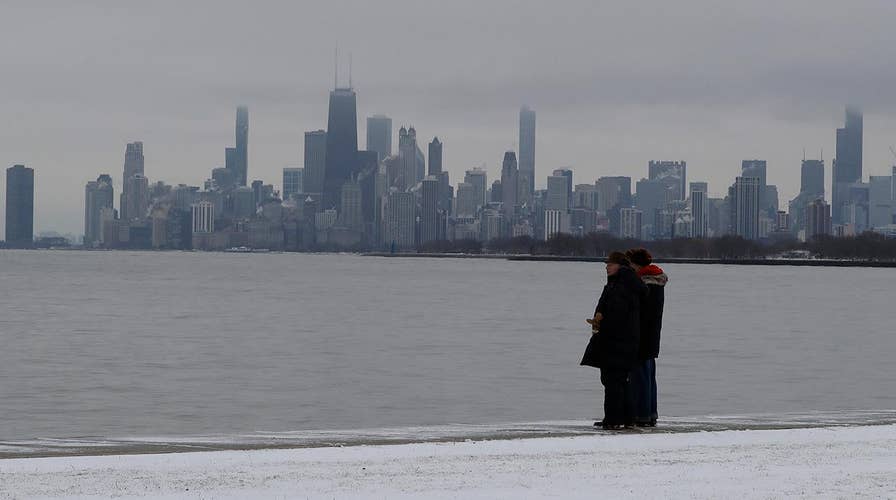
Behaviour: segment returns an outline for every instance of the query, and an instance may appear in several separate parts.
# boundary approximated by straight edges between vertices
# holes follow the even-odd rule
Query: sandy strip
[[[146,455],[46,458],[0,460],[0,493],[4,498],[111,497],[198,498],[589,498],[896,498],[896,425],[854,427],[653,434],[598,435],[576,437],[279,450],[227,451]]]

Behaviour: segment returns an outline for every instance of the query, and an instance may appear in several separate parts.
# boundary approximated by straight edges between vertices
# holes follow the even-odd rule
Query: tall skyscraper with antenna
[[[324,176],[321,210],[340,208],[340,195],[343,184],[357,174],[358,167],[357,156],[358,147],[357,132],[357,126],[356,95],[351,86],[351,75],[348,87],[339,87],[338,76],[338,52],[337,55],[337,66],[334,76],[334,90],[330,92],[329,101],[328,124],[326,139],[326,164]]]

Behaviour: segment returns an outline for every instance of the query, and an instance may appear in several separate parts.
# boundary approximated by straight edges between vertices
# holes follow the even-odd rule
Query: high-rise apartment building
[[[149,188],[148,179],[141,174],[136,174],[125,180],[124,189],[126,196],[123,196],[124,205],[120,206],[123,220],[132,220],[143,219],[147,217],[150,202],[149,195]]]
[[[705,189],[695,189],[690,192],[691,228],[690,233],[692,238],[703,238],[707,236],[708,222],[706,211],[706,207],[708,195]],[[692,182],[692,189],[696,186]]]
[[[565,209],[560,210],[546,209],[544,212],[544,239],[548,240],[559,234],[567,234],[569,231],[569,212]]]
[[[120,198],[120,216],[122,220],[128,220],[138,217],[142,215],[129,213],[128,209],[133,205],[133,201],[129,201],[131,180],[134,176],[138,175],[142,177],[145,173],[144,168],[145,164],[143,143],[139,140],[126,145],[125,159],[124,163],[122,183],[123,188]]]
[[[107,174],[103,174],[98,177],[96,181],[89,181],[86,186],[85,191],[85,215],[84,246],[89,248],[96,246],[102,241],[102,221],[101,216],[103,209],[112,209],[114,204],[114,190],[111,176]]]
[[[514,215],[518,206],[519,171],[515,152],[511,151],[506,151],[502,162],[501,185],[502,190],[501,199],[505,216],[509,223]]]
[[[402,126],[399,132],[399,152],[396,164],[389,179],[390,187],[394,187],[401,191],[405,191],[412,188],[416,185],[417,171],[417,152],[418,148],[416,138],[416,132],[414,127],[406,128]]]
[[[429,242],[444,239],[444,220],[442,213],[439,209],[440,189],[440,183],[438,178],[433,175],[425,177],[422,183],[421,216],[421,243],[425,244]]]
[[[304,132],[304,192],[319,197],[323,191],[323,185],[326,166],[327,140],[327,132],[322,130]]]
[[[831,206],[821,199],[816,199],[809,204],[807,210],[807,222],[805,235],[808,242],[820,236],[830,235],[832,231],[831,210]]]
[[[477,209],[485,205],[487,201],[487,193],[488,189],[487,174],[485,170],[478,167],[465,172],[464,182],[473,186],[473,190],[476,202]]]
[[[686,161],[649,161],[648,166],[648,179],[661,182],[671,191],[672,201],[683,201],[687,193],[686,189],[687,185],[686,165]]]
[[[833,164],[831,213],[833,224],[841,224],[846,223],[846,213],[848,205],[853,201],[849,196],[851,185],[861,181],[863,168],[862,161],[863,139],[863,116],[860,110],[848,107],[846,111],[845,126],[836,130],[836,157]]]
[[[5,240],[7,245],[11,247],[31,247],[33,243],[34,179],[34,170],[23,165],[14,165],[6,170],[6,207]]]
[[[755,240],[759,238],[759,224],[761,179],[757,177],[742,177],[740,176],[736,178],[734,187],[735,203],[735,234],[749,240]]]
[[[439,141],[438,137],[435,137],[429,144],[428,151],[429,155],[428,158],[429,164],[428,175],[438,176],[443,172],[442,159],[442,142]]]
[[[283,169],[282,178],[282,199],[285,201],[290,199],[292,197],[304,193],[303,178],[304,169],[300,168],[292,168],[288,167]]]
[[[392,155],[392,120],[387,116],[381,114],[377,114],[367,118],[367,137],[366,150],[377,152],[377,161],[380,162],[387,157]]]
[[[636,208],[629,207],[620,209],[620,238],[638,239],[642,239],[642,212]]]
[[[536,115],[535,111],[524,105],[520,110],[519,115],[519,161],[520,181],[524,188],[524,198],[520,201],[525,202],[530,202],[534,193],[535,185],[535,152],[536,130]]]
[[[458,218],[474,218],[478,212],[478,208],[483,205],[479,204],[478,194],[476,188],[473,184],[466,182],[457,183],[455,210],[455,216]]]
[[[386,246],[397,249],[410,249],[415,247],[416,202],[414,193],[397,191],[394,187],[387,197],[386,203],[383,232],[384,236],[383,241]]]
[[[236,112],[235,141],[236,166],[235,167],[234,178],[239,186],[243,186],[247,184],[248,162],[248,137],[249,121],[248,108],[245,106],[238,106]]]
[[[893,223],[893,207],[892,188],[893,176],[869,176],[869,226],[872,228],[879,228]]]
[[[361,232],[363,226],[362,215],[362,192],[360,184],[355,179],[344,184],[341,191],[340,200],[340,208],[338,217],[339,225],[350,230]]]
[[[563,175],[552,175],[547,177],[547,196],[544,204],[545,210],[554,210],[567,211],[570,204],[568,197],[568,178]]]
[[[215,215],[214,204],[209,201],[201,201],[191,206],[192,216],[192,229],[193,233],[210,233],[214,232],[214,223]]]

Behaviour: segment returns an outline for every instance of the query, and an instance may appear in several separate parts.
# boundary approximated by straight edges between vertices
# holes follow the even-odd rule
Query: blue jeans
[[[640,360],[631,371],[631,383],[635,401],[635,421],[641,423],[655,422],[658,416],[657,409],[657,399],[656,366],[655,359]]]

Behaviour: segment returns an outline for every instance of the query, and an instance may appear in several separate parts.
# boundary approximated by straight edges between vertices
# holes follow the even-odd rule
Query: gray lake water
[[[344,255],[22,251],[2,251],[0,265],[0,441],[46,438],[231,435],[319,430],[574,420],[585,422],[602,415],[602,393],[597,370],[577,365],[591,332],[585,324],[605,280],[602,264],[459,259],[385,258]],[[896,410],[894,307],[896,269],[667,265],[670,277],[658,374],[662,417]]]

